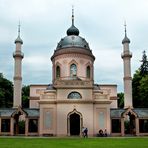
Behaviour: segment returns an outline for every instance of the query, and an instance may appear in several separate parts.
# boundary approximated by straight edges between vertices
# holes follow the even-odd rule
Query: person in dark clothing
[[[99,131],[99,136],[102,137],[104,136],[103,130],[101,128]]]
[[[84,138],[87,138],[88,136],[88,130],[89,129],[85,128],[84,133]]]
[[[104,136],[107,137],[107,130],[105,128],[104,132]]]

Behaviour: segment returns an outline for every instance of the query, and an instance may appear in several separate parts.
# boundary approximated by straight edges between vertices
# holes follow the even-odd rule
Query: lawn
[[[139,137],[141,138],[90,138],[86,139],[80,138],[34,138],[24,137],[16,138],[4,137],[0,137],[0,148],[132,148],[148,148],[148,139],[147,137],[143,138]]]

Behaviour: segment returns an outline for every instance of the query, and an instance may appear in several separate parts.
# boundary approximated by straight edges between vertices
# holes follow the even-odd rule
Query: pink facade
[[[117,108],[117,85],[100,85],[94,83],[94,64],[95,58],[86,40],[79,36],[79,31],[73,24],[67,31],[67,36],[61,39],[52,57],[51,56],[52,65],[53,83],[49,85],[30,85],[30,108],[38,108],[40,111],[40,122],[39,135],[44,135],[48,134],[51,135],[64,136],[77,135],[81,135],[82,127],[87,127],[89,131],[88,134],[91,136],[97,135],[97,134],[100,129],[105,130],[106,128],[109,135],[111,133],[110,108]]]

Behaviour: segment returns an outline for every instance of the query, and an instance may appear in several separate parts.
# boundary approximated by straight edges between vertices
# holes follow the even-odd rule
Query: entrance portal
[[[70,115],[70,135],[80,135],[80,115],[76,113],[74,113]]]
[[[125,128],[125,134],[135,135],[136,133],[135,120],[135,116],[134,115],[130,115],[132,114],[130,113],[126,116],[124,124]]]

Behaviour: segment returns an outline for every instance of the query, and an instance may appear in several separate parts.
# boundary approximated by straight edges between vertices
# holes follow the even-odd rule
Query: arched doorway
[[[136,127],[135,123],[136,125],[135,120],[135,116],[133,115],[129,112],[126,116],[125,119],[124,123],[125,129],[125,134],[135,135],[136,133]]]
[[[82,117],[81,113],[80,113],[74,109],[73,111],[68,114],[67,119],[68,123],[67,126],[68,124],[67,129],[69,137],[70,136],[80,136],[81,135],[81,131],[83,123],[82,124],[83,119],[82,121]]]
[[[70,115],[70,135],[80,135],[80,115],[79,115],[75,113],[74,113]]]
[[[125,113],[124,111],[121,116],[123,120],[122,121],[123,128],[122,129],[122,133],[123,137],[125,135],[136,135],[136,129],[137,129],[139,125],[136,124],[136,121],[138,117],[136,113],[130,108],[129,107],[126,111],[125,109]]]
[[[25,133],[26,119],[27,113],[24,111],[23,111],[21,107],[19,107],[12,113],[11,117],[12,115],[13,121],[13,135],[21,135],[19,134],[24,135]]]

